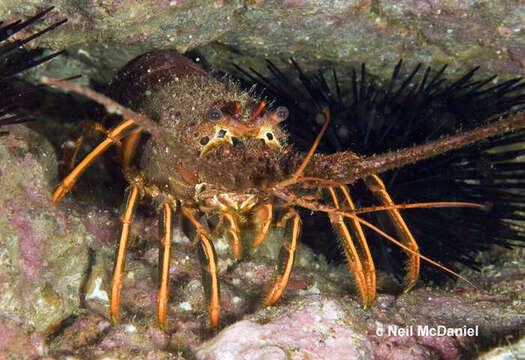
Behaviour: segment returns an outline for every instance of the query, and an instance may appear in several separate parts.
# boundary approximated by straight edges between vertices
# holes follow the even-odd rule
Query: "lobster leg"
[[[356,284],[365,309],[371,301],[375,298],[375,269],[367,244],[363,231],[359,223],[352,218],[347,221],[352,231],[349,230],[347,225],[344,220],[343,216],[329,213],[329,218],[335,231],[339,236],[350,271],[354,274]],[[334,188],[328,188],[329,193],[335,208],[340,209],[341,207]],[[350,208],[353,208],[353,203],[349,195],[345,186],[343,191]],[[352,238],[352,233],[358,240],[357,247]],[[362,258],[367,259],[362,262]]]
[[[256,248],[262,243],[268,232],[273,218],[273,207],[271,203],[266,203],[257,208],[255,211],[254,221],[257,229],[258,229],[257,234],[252,244],[252,248]]]
[[[111,319],[114,324],[118,323],[119,315],[120,291],[121,291],[124,266],[127,243],[131,224],[139,195],[139,190],[138,185],[132,185],[127,189],[128,194],[126,207],[121,219],[122,223],[122,229],[113,275],[111,289],[111,296],[110,309]]]
[[[142,130],[139,128],[133,130],[122,140],[121,153],[122,167],[129,167],[135,150],[137,144],[140,139]]]
[[[362,264],[365,270],[365,276],[368,287],[368,298],[369,302],[373,302],[376,297],[376,276],[375,267],[368,244],[360,223],[354,219],[350,219],[351,229],[354,235],[359,241],[361,252]],[[350,196],[348,186],[344,185],[339,187],[350,209],[354,211],[355,206]]]
[[[162,240],[163,250],[160,258],[161,262],[160,265],[161,269],[160,280],[160,285],[158,295],[158,320],[161,327],[164,328],[166,321],[167,304],[168,298],[168,286],[169,278],[170,258],[171,250],[173,211],[172,207],[167,203],[162,204],[162,214],[160,226],[163,234]]]
[[[61,173],[64,175],[68,174],[74,167],[79,150],[88,132],[100,133],[107,136],[107,131],[101,123],[93,121],[82,121],[73,129],[69,136],[70,138],[74,138],[73,133],[78,133],[79,129],[81,129],[81,134],[74,140],[69,140],[65,142],[64,149],[64,158],[61,165]]]
[[[419,248],[416,241],[410,231],[407,225],[403,219],[398,209],[388,210],[388,214],[393,224],[401,242],[401,243],[413,251],[411,252],[404,251],[408,257],[408,284],[404,291],[409,291],[414,286],[418,279],[420,268],[420,258],[415,254],[419,252]],[[386,205],[395,205],[389,195],[383,182],[376,174],[367,176],[364,180],[365,183],[368,188],[379,201]]]
[[[273,286],[266,296],[262,304],[266,306],[272,305],[279,300],[288,283],[295,259],[295,252],[296,250],[301,228],[301,221],[299,216],[293,208],[289,208],[289,210],[283,217],[277,226],[282,226],[285,230],[285,234],[282,246],[280,250],[277,269],[278,277]]]
[[[117,143],[122,137],[126,135],[126,130],[130,129],[131,127],[136,126],[133,120],[125,120],[108,132],[105,140],[104,140],[81,161],[62,181],[54,193],[52,198],[54,203],[58,203],[65,194],[70,191],[76,181],[80,176],[95,159],[109,148],[113,144]]]
[[[232,214],[227,212],[221,212],[221,215],[224,220],[226,220],[226,231],[228,235],[230,244],[232,251],[233,256],[237,259],[240,259],[242,251],[241,247],[241,243],[239,233],[239,229],[236,217]]]
[[[208,237],[208,232],[202,224],[195,218],[194,211],[188,208],[183,207],[182,210],[183,215],[188,219],[195,232],[195,241],[198,245],[198,252],[200,261],[202,268],[202,280],[211,326],[214,327],[218,326],[220,314],[220,290],[217,272],[217,266],[215,249]]]

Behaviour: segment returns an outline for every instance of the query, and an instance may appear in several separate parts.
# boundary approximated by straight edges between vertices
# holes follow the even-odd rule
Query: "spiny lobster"
[[[128,183],[126,208],[122,218],[122,229],[111,287],[111,318],[115,323],[119,318],[119,303],[127,241],[135,207],[140,200],[150,199],[160,213],[162,241],[160,288],[158,294],[158,319],[161,326],[165,326],[168,294],[168,277],[174,212],[180,211],[184,219],[184,230],[197,246],[202,267],[202,280],[211,326],[218,326],[220,317],[220,289],[212,234],[222,233],[229,239],[234,258],[242,258],[244,249],[254,249],[262,243],[272,226],[282,228],[284,235],[277,267],[277,279],[263,301],[263,306],[276,303],[285,289],[289,280],[300,235],[301,221],[295,206],[327,214],[340,241],[364,306],[371,304],[376,297],[376,278],[374,262],[362,226],[369,227],[403,249],[408,258],[408,291],[418,280],[421,258],[465,280],[466,279],[421,254],[416,241],[400,213],[400,209],[419,207],[458,206],[484,208],[479,204],[455,202],[394,204],[378,174],[388,170],[431,157],[524,126],[525,114],[520,114],[465,132],[402,150],[363,158],[349,151],[330,154],[316,154],[316,148],[329,123],[330,115],[328,108],[321,109],[324,125],[307,153],[295,152],[280,124],[288,118],[288,109],[281,106],[269,111],[266,101],[241,89],[237,83],[228,79],[218,80],[207,73],[200,66],[174,51],[166,50],[151,52],[136,58],[123,68],[108,92],[109,97],[64,81],[43,78],[43,82],[84,95],[104,105],[108,112],[120,115],[124,120],[109,130],[102,124],[93,122],[87,128],[105,134],[105,139],[75,166],[75,157],[81,142],[76,144],[66,157],[67,168],[71,170],[52,195],[56,204],[73,186],[84,170],[111,146],[115,146],[124,176]],[[382,206],[356,209],[347,185],[362,180]],[[361,218],[359,213],[386,210],[397,233],[398,240]],[[215,225],[213,232],[209,230],[209,222]]]

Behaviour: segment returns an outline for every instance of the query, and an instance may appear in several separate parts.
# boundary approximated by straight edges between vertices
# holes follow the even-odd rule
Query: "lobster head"
[[[195,123],[188,127],[187,131],[193,134],[198,143],[200,157],[204,156],[211,151],[220,148],[224,149],[220,151],[228,151],[229,147],[242,143],[246,148],[266,146],[268,149],[281,150],[287,138],[278,125],[288,117],[288,109],[281,106],[272,111],[265,111],[266,102],[262,101],[254,101],[243,106],[239,100],[217,102],[209,108],[201,122]]]

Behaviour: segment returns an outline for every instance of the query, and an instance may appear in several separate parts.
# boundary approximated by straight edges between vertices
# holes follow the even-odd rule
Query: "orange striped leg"
[[[168,297],[169,270],[170,266],[171,242],[172,237],[173,217],[173,212],[172,208],[168,203],[164,203],[162,206],[163,213],[161,219],[161,230],[163,233],[162,241],[163,249],[161,256],[161,261],[160,266],[161,270],[160,279],[160,287],[158,293],[158,320],[161,328],[165,328]]]
[[[140,139],[142,130],[139,128],[131,131],[122,141],[121,151],[122,167],[129,167],[134,153],[136,148],[136,146]]]
[[[278,278],[271,289],[266,296],[262,304],[266,306],[272,305],[278,301],[287,286],[292,271],[295,258],[295,252],[296,250],[301,228],[301,221],[299,216],[293,208],[290,208],[287,214],[285,214],[279,225],[285,226],[285,234],[282,246],[279,254],[277,270]]]
[[[350,229],[354,237],[358,239],[360,255],[362,262],[368,287],[368,297],[369,303],[373,302],[376,297],[376,276],[375,267],[368,244],[360,223],[354,219],[349,219]],[[355,206],[350,196],[348,186],[344,185],[339,187],[350,209],[354,211]]]
[[[74,167],[79,150],[84,140],[85,136],[84,133],[75,140],[67,140],[64,144],[63,149],[64,147],[63,154],[63,159],[60,163],[60,172],[61,176],[66,176]]]
[[[182,210],[183,215],[187,218],[196,231],[195,234],[195,242],[198,243],[198,250],[199,258],[202,268],[202,280],[210,321],[212,327],[217,327],[219,323],[220,313],[220,290],[217,272],[217,266],[215,249],[208,237],[208,232],[200,222],[195,218],[194,211],[188,208],[183,207]]]
[[[137,185],[131,185],[128,190],[128,196],[125,211],[121,219],[122,223],[122,230],[112,280],[111,292],[110,313],[113,324],[117,323],[119,319],[119,313],[120,293],[122,285],[122,280],[124,268],[125,256],[130,227],[139,195],[139,190]]]
[[[111,145],[116,143],[125,135],[126,131],[135,125],[134,120],[125,120],[115,127],[115,128],[108,132],[106,139],[104,140],[93,150],[64,178],[61,183],[55,191],[53,195],[53,203],[58,203],[65,194],[70,191],[76,181],[80,176],[94,160],[108,149]]]
[[[375,288],[371,291],[370,286],[373,281],[375,286],[375,270],[371,273],[369,267],[363,266],[362,258],[365,258],[365,265],[368,259],[369,263],[373,266],[372,260],[367,258],[367,254],[368,247],[361,227],[355,219],[346,220],[352,230],[354,237],[358,238],[357,247],[354,242],[351,234],[344,220],[343,216],[334,214],[329,214],[329,218],[335,231],[338,236],[346,257],[350,272],[354,275],[356,284],[365,309],[371,301],[371,297],[375,295]],[[334,188],[328,188],[329,194],[335,208],[340,209],[341,207]],[[346,201],[353,205],[349,196]]]
[[[226,231],[229,238],[230,245],[232,249],[232,254],[236,259],[240,259],[242,254],[241,244],[239,234],[239,229],[236,217],[232,214],[227,212],[221,212],[221,215],[224,220],[226,220],[226,224],[224,224],[226,227]]]
[[[412,252],[404,251],[408,257],[408,272],[407,276],[408,280],[408,284],[404,291],[409,291],[416,283],[419,277],[420,265],[420,257],[416,254],[420,251],[416,241],[402,217],[398,209],[390,209],[388,213],[402,244],[409,248]],[[386,205],[395,205],[390,197],[382,180],[376,175],[371,175],[364,179],[365,183],[368,188],[380,202]]]
[[[258,230],[255,239],[252,244],[252,248],[257,248],[263,241],[267,234],[271,225],[273,216],[273,207],[271,203],[267,203],[262,205],[255,210],[254,222]]]
[[[68,140],[64,145],[64,159],[62,160],[61,169],[62,174],[66,175],[74,168],[77,156],[80,148],[86,136],[86,133],[90,132],[99,133],[106,136],[108,132],[101,123],[95,121],[85,120],[75,126],[71,132],[69,136],[73,138],[73,133],[78,133],[81,129],[81,135],[75,140]]]

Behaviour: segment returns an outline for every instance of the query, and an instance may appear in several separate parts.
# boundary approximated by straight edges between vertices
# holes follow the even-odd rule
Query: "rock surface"
[[[0,316],[12,319],[19,324],[47,334],[55,330],[65,318],[78,311],[80,303],[80,293],[88,266],[88,250],[85,230],[79,218],[73,214],[69,214],[54,207],[50,198],[50,180],[56,178],[57,165],[54,151],[48,142],[25,127],[9,127],[10,134],[0,138],[0,225]]]
[[[10,19],[30,16],[38,9],[54,5],[57,11],[46,18],[49,23],[67,17],[69,22],[49,36],[41,38],[41,44],[57,49],[68,48],[70,54],[100,69],[108,66],[116,57],[141,53],[154,48],[174,48],[182,52],[199,48],[218,69],[229,66],[232,60],[243,65],[257,65],[253,57],[268,57],[273,60],[293,56],[306,66],[333,64],[359,65],[364,62],[372,72],[383,78],[390,76],[392,65],[400,59],[408,59],[415,64],[419,62],[437,67],[448,64],[450,72],[463,71],[479,65],[486,73],[508,76],[523,75],[525,66],[524,3],[511,0],[497,1],[366,1],[362,0],[340,1],[294,0],[289,1],[259,0],[215,0],[203,1],[181,0],[149,0],[140,2],[117,0],[78,2],[71,0],[10,0],[0,3],[0,12]]]
[[[518,359],[525,358],[525,338],[522,338],[521,340],[514,344],[499,347],[488,352],[480,356],[477,360],[497,360],[514,359]]]

